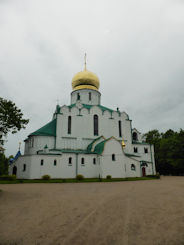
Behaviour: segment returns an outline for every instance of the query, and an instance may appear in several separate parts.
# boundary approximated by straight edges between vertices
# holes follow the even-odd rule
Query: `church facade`
[[[119,111],[119,109],[114,110],[101,105],[101,94],[99,91],[99,79],[95,74],[87,70],[85,65],[84,71],[78,73],[73,77],[72,84],[71,101],[70,105],[57,106],[51,121],[44,126],[29,135],[25,142],[25,146],[24,155],[20,156],[9,168],[9,174],[17,174],[17,178],[30,179],[40,179],[44,175],[48,174],[52,178],[75,178],[79,173],[86,178],[106,178],[107,174],[114,178],[137,177],[148,175],[156,174],[154,155],[154,147],[144,141],[144,138],[136,128],[132,129],[132,123],[127,113]]]

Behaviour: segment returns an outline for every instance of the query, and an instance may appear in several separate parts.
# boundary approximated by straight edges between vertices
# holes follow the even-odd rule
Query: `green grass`
[[[48,180],[36,179],[31,180],[27,179],[8,180],[0,180],[0,184],[13,184],[30,183],[78,183],[95,182],[110,182],[127,181],[133,181],[146,180],[159,179],[155,176],[151,176],[153,177],[137,177],[119,178],[106,179],[92,178],[84,178],[83,180],[69,179],[52,179]]]

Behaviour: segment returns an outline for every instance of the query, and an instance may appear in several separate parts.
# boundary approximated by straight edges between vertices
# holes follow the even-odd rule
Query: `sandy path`
[[[130,245],[184,245],[184,177],[164,177],[160,180],[129,182],[105,183],[49,184],[28,184],[6,185],[0,185],[0,189],[4,190],[0,194],[0,245],[58,245],[98,244],[111,245],[115,244]]]

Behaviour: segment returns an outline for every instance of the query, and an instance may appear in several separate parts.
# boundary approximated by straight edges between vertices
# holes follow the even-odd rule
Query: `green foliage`
[[[153,144],[154,144],[155,154],[156,170],[161,174],[167,175],[171,174],[174,175],[184,175],[184,130],[181,129],[180,132],[174,132],[174,131],[170,129],[163,133],[159,133],[159,131],[158,130],[154,130],[150,131],[146,134],[145,133],[146,138],[146,142]]]
[[[0,131],[2,134],[1,136],[0,134],[0,139],[1,139],[3,135],[7,135],[8,132],[15,133],[21,129],[26,127],[24,126],[30,121],[27,119],[23,119],[23,115],[20,109],[18,109],[16,105],[12,101],[4,99],[0,97]]]
[[[111,175],[107,175],[106,178],[107,179],[111,179],[113,177]]]
[[[76,179],[79,180],[84,180],[84,176],[79,174],[79,175],[76,176]]]
[[[5,153],[0,153],[0,176],[3,175],[7,175],[8,173],[8,166],[9,158],[5,158],[7,157],[3,154]]]
[[[50,180],[50,175],[43,175],[42,178],[42,180]]]
[[[0,178],[0,180],[8,180],[12,181],[16,180],[16,175],[1,175]]]

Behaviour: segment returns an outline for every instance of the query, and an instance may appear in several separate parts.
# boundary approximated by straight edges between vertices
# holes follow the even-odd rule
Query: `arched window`
[[[94,135],[97,136],[98,136],[98,115],[94,115]]]
[[[68,164],[71,165],[72,163],[72,157],[69,157]]]
[[[71,134],[71,116],[68,116],[68,134]]]
[[[77,100],[80,100],[80,95],[81,94],[77,93]]]
[[[26,164],[23,164],[23,172],[26,171]]]
[[[121,121],[117,122],[119,123],[119,137],[122,137],[122,130],[121,125]]]
[[[42,158],[41,161],[40,165],[43,166],[44,162],[44,160]]]
[[[144,153],[148,153],[148,148],[144,148]]]
[[[133,141],[138,141],[138,137],[136,132],[133,132],[132,137],[133,135]]]
[[[115,154],[112,154],[112,161],[113,161],[117,160],[115,158]]]
[[[134,153],[138,153],[138,148],[136,147],[134,147]]]
[[[57,160],[54,160],[54,166],[58,165],[57,164]]]
[[[89,92],[89,101],[91,101],[91,92]]]
[[[93,163],[95,166],[96,162],[96,158],[93,158]]]
[[[135,171],[136,169],[135,165],[133,164],[131,164],[131,170]]]
[[[81,164],[84,165],[85,163],[84,158],[81,158]]]

